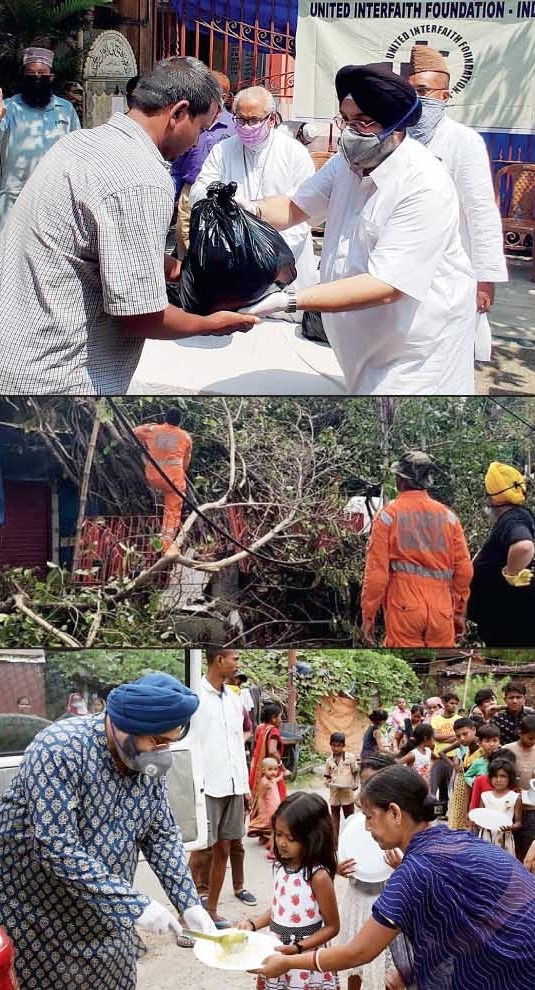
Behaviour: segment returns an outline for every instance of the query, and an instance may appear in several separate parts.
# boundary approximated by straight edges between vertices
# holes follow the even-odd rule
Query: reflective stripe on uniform
[[[389,526],[393,524],[394,520],[392,516],[391,516],[383,509],[380,513],[380,518],[382,522]]]
[[[434,578],[440,580],[452,580],[455,571],[449,569],[445,570],[441,570],[428,568],[407,562],[401,561],[391,561],[390,566],[391,570],[397,572],[402,572],[419,576]]]

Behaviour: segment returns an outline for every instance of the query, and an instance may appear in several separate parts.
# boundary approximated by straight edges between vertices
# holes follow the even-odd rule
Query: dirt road
[[[255,978],[247,973],[227,973],[205,967],[195,957],[192,949],[178,948],[171,938],[154,936],[143,933],[143,939],[149,950],[138,964],[138,990],[184,990],[195,987],[199,990],[254,990]],[[246,910],[233,894],[230,873],[228,869],[219,911],[232,922],[236,922],[248,916],[254,916],[267,908],[272,898],[272,869],[264,850],[255,839],[244,840],[246,850],[245,869],[246,886],[257,896],[259,906]],[[142,863],[138,869],[137,886],[166,905],[171,907],[157,880],[147,864]],[[347,882],[337,877],[336,885],[340,900]],[[327,792],[317,789],[326,798]]]

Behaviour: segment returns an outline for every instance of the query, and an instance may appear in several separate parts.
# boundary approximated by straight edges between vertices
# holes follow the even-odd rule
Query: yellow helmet
[[[507,504],[518,505],[523,503],[526,498],[526,479],[517,469],[512,466],[499,462],[490,462],[485,478],[485,489],[493,505],[503,505]]]

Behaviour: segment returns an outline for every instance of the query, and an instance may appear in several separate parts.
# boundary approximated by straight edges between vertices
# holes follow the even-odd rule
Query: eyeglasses
[[[430,88],[423,85],[419,86],[414,86],[415,91],[419,97],[427,97],[430,93],[442,92],[442,90]]]
[[[189,722],[180,727],[180,733],[177,738],[170,739],[164,735],[151,735],[150,738],[151,742],[158,748],[164,748],[168,747],[173,743],[177,742],[184,738],[189,729]]]
[[[233,115],[233,119],[236,124],[240,126],[255,126],[263,122],[269,118],[273,114],[272,110],[263,117],[251,116],[253,117],[246,118],[237,115]]]
[[[351,131],[358,134],[361,133],[367,133],[371,127],[375,126],[377,122],[373,120],[368,121],[360,120],[349,122],[340,114],[333,118],[334,122],[340,131],[344,131],[346,128]]]

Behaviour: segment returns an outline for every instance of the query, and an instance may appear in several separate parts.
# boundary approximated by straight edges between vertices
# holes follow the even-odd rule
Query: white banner
[[[345,64],[380,63],[403,75],[407,75],[410,50],[416,44],[427,45],[442,52],[450,66],[452,100],[448,111],[452,117],[481,131],[502,131],[526,134],[535,132],[535,0],[493,0],[473,2],[466,0],[443,0],[399,3],[368,0],[344,0],[337,2],[322,0],[300,0],[296,48],[296,68],[293,116],[295,120],[330,119],[338,112],[334,83],[336,71]]]

